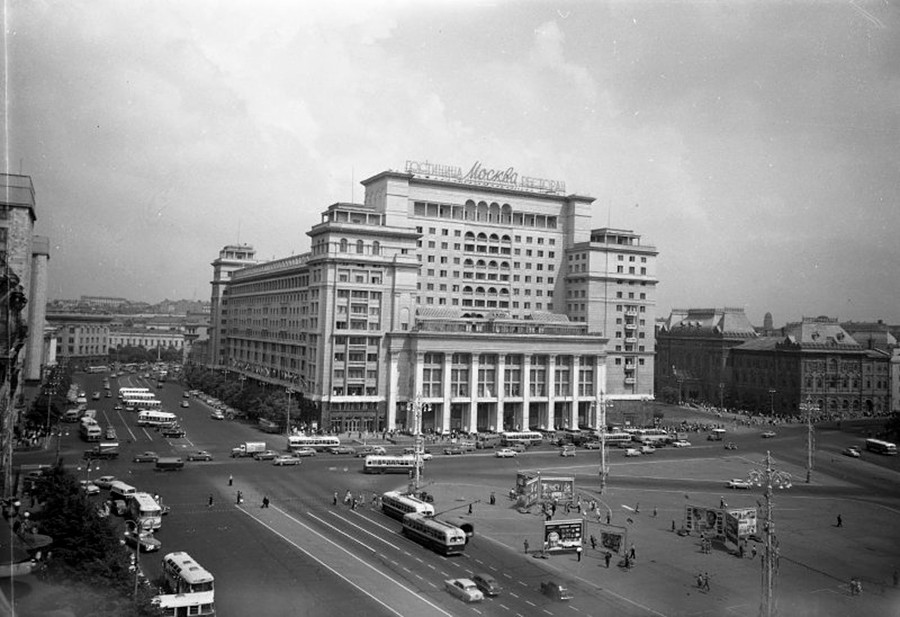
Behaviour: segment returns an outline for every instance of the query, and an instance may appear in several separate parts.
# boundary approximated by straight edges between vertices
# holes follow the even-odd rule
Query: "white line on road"
[[[329,511],[332,515],[337,517],[344,522],[354,527],[378,540],[399,551],[403,550],[398,546],[393,544],[375,535],[336,513],[332,511]],[[334,527],[320,518],[308,512],[308,516],[320,521],[324,524],[335,529]]]

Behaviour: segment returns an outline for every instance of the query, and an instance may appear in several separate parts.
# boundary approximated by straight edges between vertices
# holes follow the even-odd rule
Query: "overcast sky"
[[[514,167],[522,175],[564,180],[569,192],[595,196],[593,225],[633,229],[659,249],[659,315],[675,307],[743,307],[756,324],[771,310],[777,326],[805,315],[900,323],[900,269],[900,10],[886,1],[806,2],[348,2],[6,0],[7,113],[5,167],[32,176],[37,194],[37,233],[51,237],[50,299],[104,294],[151,302],[167,299],[210,299],[211,262],[226,243],[249,242],[264,259],[308,251],[306,232],[330,203],[363,199],[359,181],[386,169],[402,169],[407,158],[468,167],[477,159],[490,168]]]

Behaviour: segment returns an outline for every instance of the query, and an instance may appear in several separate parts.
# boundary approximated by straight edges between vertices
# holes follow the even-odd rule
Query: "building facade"
[[[292,389],[318,406],[322,428],[338,430],[381,430],[412,426],[414,414],[421,412],[424,426],[437,432],[595,426],[598,404],[612,400],[641,402],[653,396],[653,324],[655,320],[655,251],[630,230],[590,229],[593,198],[565,193],[562,183],[473,167],[466,175],[458,168],[409,162],[406,172],[383,172],[364,181],[364,204],[332,204],[310,231],[310,252],[270,262],[247,264],[254,256],[245,244],[239,258],[232,247],[224,248],[214,266],[209,355],[213,364]]]
[[[93,364],[105,364],[109,360],[111,316],[99,315],[64,313],[47,313],[47,323],[55,328],[57,357],[61,361],[73,366],[85,366]]]
[[[185,336],[183,332],[175,330],[137,329],[121,329],[115,328],[109,330],[108,339],[109,349],[118,349],[128,347],[139,347],[150,350],[170,348],[183,351],[185,343]]]

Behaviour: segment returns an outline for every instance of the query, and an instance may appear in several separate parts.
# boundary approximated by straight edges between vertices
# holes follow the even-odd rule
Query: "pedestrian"
[[[658,511],[656,507],[654,507],[652,516],[655,517],[657,517],[658,513]]]
[[[528,554],[529,550],[529,543],[527,539],[523,540],[524,552],[526,554]]]
[[[473,508],[472,503],[469,503],[468,508],[468,513],[470,516],[473,512]]]
[[[706,592],[710,591],[709,575],[707,572],[704,572],[703,577],[703,588]]]
[[[629,553],[629,557],[633,560],[636,558],[636,554],[635,545],[632,543],[630,547]]]
[[[347,505],[352,505],[352,500],[353,502],[351,491],[348,489],[345,495],[344,499],[344,503]]]
[[[610,566],[610,562],[612,557],[612,553],[608,551],[604,554],[605,566],[608,569]]]
[[[634,509],[635,514],[636,513],[640,513],[640,505],[641,504],[637,503]]]
[[[676,530],[676,525],[674,520],[672,520],[671,523],[671,528],[672,532],[675,532]]]
[[[214,500],[213,496],[211,493],[208,498],[208,508],[210,508],[213,506]]]
[[[236,503],[238,504],[242,504],[243,500],[243,496],[241,491],[237,491],[236,499]]]
[[[491,505],[495,505],[496,501],[496,497],[494,492],[491,492],[490,497],[490,503]]]
[[[262,508],[269,508],[269,498],[266,496],[265,495],[262,501]]]
[[[606,523],[607,525],[611,524],[611,514],[608,510],[607,512],[606,519]]]
[[[720,495],[720,508],[724,508],[726,507],[726,503],[723,496],[722,498]]]
[[[576,548],[577,558],[578,562],[581,562],[583,549],[580,546]]]
[[[738,552],[739,554],[739,558],[743,559],[745,555],[745,550],[744,545],[742,542],[739,546]]]
[[[232,486],[233,484],[233,476],[231,475],[229,475],[228,482],[228,486]]]
[[[840,514],[837,515],[837,519],[836,526],[838,527],[842,527],[842,515]]]
[[[338,502],[338,493],[336,490],[333,494],[333,505],[335,505],[336,506]]]
[[[597,545],[597,541],[595,536],[593,534],[591,535],[590,536],[590,543],[592,547],[592,550],[596,550]]]
[[[754,559],[755,559],[757,553],[757,549],[756,545],[753,545],[751,548],[751,560]]]

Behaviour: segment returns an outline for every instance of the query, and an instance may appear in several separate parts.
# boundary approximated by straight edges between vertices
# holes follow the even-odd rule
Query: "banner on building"
[[[544,551],[549,552],[573,551],[582,546],[584,526],[584,522],[581,518],[574,520],[553,520],[545,521],[544,526]]]

